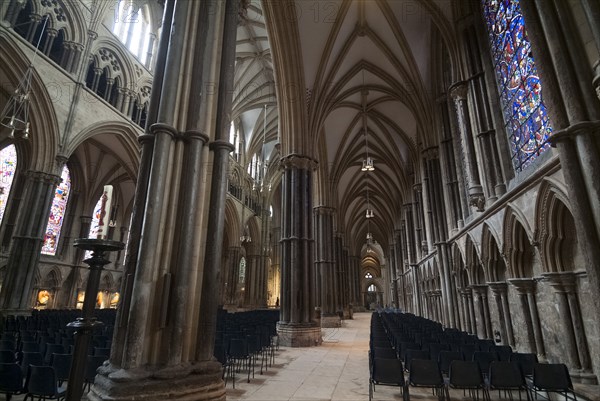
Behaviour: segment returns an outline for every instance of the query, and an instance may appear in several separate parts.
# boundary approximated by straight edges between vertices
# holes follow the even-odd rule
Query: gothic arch
[[[482,236],[482,256],[481,258],[485,273],[486,281],[493,282],[502,281],[506,281],[506,264],[503,256],[500,252],[498,245],[497,237],[493,233],[492,229],[488,224],[484,224]]]
[[[541,184],[536,205],[536,229],[534,233],[534,240],[538,245],[542,262],[542,269],[546,272],[559,272],[573,270],[576,264],[575,257],[580,255],[576,239],[577,235],[567,196],[561,185],[550,179],[545,179]]]
[[[31,131],[29,140],[17,146],[22,167],[29,170],[58,173],[58,165],[55,156],[57,152],[60,133],[55,111],[53,106],[54,100],[50,95],[43,80],[34,68],[32,76],[31,91],[36,96],[31,96],[30,111]],[[28,56],[24,55],[20,49],[0,31],[0,57],[4,62],[5,69],[1,72],[6,80],[3,84],[10,83],[10,87],[5,88],[10,92],[14,91],[14,87],[24,75],[30,63]]]
[[[535,253],[533,246],[533,233],[529,227],[528,223],[523,214],[519,209],[515,208],[509,203],[504,216],[503,231],[504,236],[503,247],[503,253],[506,259],[508,272],[510,277],[518,278],[533,277],[533,260]]]
[[[113,79],[120,75],[123,79],[121,83],[122,87],[136,91],[139,89],[134,66],[131,61],[131,57],[126,54],[121,46],[118,46],[114,41],[106,39],[101,39],[96,42],[91,50],[92,57],[95,67],[103,69],[108,66],[109,75],[108,77]]]
[[[239,246],[239,238],[241,234],[240,225],[240,217],[237,210],[235,202],[230,199],[226,199],[225,206],[225,230],[227,235],[228,243],[224,245],[223,251],[225,252],[230,247],[235,246]]]
[[[50,25],[46,28],[52,28],[58,30],[63,29],[65,32],[65,40],[77,43],[85,43],[86,34],[87,30],[85,22],[86,18],[77,6],[81,4],[77,2],[70,2],[62,0],[58,0],[56,5],[49,3],[44,6],[40,0],[36,0],[31,2],[33,7],[32,13],[41,16],[48,15],[50,18]]]

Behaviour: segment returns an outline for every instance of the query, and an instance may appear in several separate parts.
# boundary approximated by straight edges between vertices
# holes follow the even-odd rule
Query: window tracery
[[[531,44],[528,38],[519,0],[482,0],[485,21],[488,31],[492,57],[499,91],[506,131],[509,135],[511,148],[513,166],[518,171],[523,170],[544,151],[549,148],[548,139],[552,134],[552,126],[542,98],[542,87],[531,50]]]

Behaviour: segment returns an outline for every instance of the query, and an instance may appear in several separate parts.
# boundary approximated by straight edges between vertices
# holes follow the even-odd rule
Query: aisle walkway
[[[252,400],[261,401],[274,400],[279,401],[290,400],[299,401],[303,400],[362,401],[368,400],[368,344],[371,313],[356,313],[353,320],[344,321],[342,329],[323,329],[324,339],[322,346],[309,348],[280,348],[276,358],[276,364],[261,376],[258,372],[247,384],[245,375],[237,374],[236,390],[232,389],[231,382],[227,383],[227,400]],[[376,400],[402,400],[398,388],[387,387],[377,387]]]

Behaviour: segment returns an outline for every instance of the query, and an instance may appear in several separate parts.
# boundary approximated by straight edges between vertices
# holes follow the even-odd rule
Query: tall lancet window
[[[0,150],[0,224],[1,224],[12,185],[17,165],[17,155],[15,146],[11,144]]]
[[[512,153],[512,160],[515,170],[520,171],[524,169],[544,151],[550,147],[547,142],[552,133],[552,127],[542,97],[542,87],[531,50],[531,44],[528,38],[522,14],[519,0],[482,0],[485,20],[488,30],[492,56],[501,100],[506,131],[509,135]]]
[[[41,253],[47,255],[55,255],[58,247],[58,244],[69,197],[71,188],[70,173],[68,167],[64,165],[61,177],[61,183],[57,186],[51,208]]]

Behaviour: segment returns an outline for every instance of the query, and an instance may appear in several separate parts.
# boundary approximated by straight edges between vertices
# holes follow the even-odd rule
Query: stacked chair
[[[550,393],[556,393],[577,401],[567,367],[563,364],[539,364],[535,354],[513,352],[509,345],[496,345],[493,340],[480,339],[473,335],[456,329],[443,328],[439,323],[407,313],[385,310],[380,310],[373,313],[371,318],[369,352],[369,400],[373,399],[376,385],[398,386],[405,401],[410,399],[409,387],[431,387],[434,397],[450,400],[450,390],[461,390],[468,399],[488,401],[493,398],[514,400],[517,395],[522,400],[550,399]]]
[[[214,356],[223,366],[223,376],[226,386],[230,377],[235,388],[235,375],[243,370],[246,371],[247,381],[250,382],[250,375],[254,378],[256,370],[260,369],[260,375],[275,362],[275,353],[278,348],[278,340],[276,330],[276,324],[279,319],[279,310],[258,310],[234,313],[228,313],[221,309],[217,316],[217,329],[214,347]]]
[[[25,394],[25,399],[63,399],[65,395],[64,386],[69,376],[74,345],[74,331],[66,325],[81,316],[81,310],[34,310],[31,316],[8,316],[2,323],[0,334],[0,394],[5,394],[8,401],[14,395]],[[114,309],[95,310],[96,318],[105,324],[95,329],[92,339],[92,345],[88,350],[88,359],[86,369],[86,383],[89,387],[93,382],[97,369],[108,357],[116,313]]]

